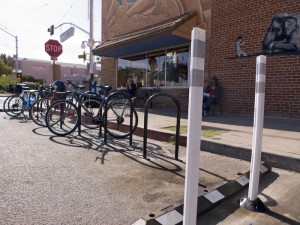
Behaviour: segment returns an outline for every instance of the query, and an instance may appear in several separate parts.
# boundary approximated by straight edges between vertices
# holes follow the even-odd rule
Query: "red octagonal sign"
[[[50,56],[55,58],[56,57],[57,57],[62,54],[63,50],[63,48],[61,44],[56,40],[53,40],[52,39],[48,40],[45,44],[45,50]]]

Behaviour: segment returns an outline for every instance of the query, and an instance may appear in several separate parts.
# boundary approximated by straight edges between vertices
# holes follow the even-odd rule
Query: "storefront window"
[[[132,78],[137,85],[140,86],[144,86],[147,79],[146,76],[146,72],[147,62],[146,57],[145,59],[135,60],[135,61],[120,59],[118,59],[118,67],[117,86],[119,87],[123,86],[124,87],[126,86],[126,82],[128,78]]]
[[[138,86],[149,87],[161,87],[174,86],[172,87],[181,86],[188,87],[188,69],[189,55],[188,46],[183,48],[171,49],[146,54],[142,56],[136,57],[132,57],[129,59],[118,59],[118,77],[117,81],[119,87],[124,86],[128,78],[132,78]]]

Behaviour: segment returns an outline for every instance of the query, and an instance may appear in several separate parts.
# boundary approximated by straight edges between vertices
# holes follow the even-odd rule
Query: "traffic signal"
[[[17,73],[17,78],[21,78],[20,79],[22,78],[22,73],[20,72]]]
[[[78,56],[79,60],[81,57],[85,63],[86,58],[86,54],[84,50],[83,54]]]
[[[21,82],[22,80],[22,74],[23,73],[19,72],[16,74],[17,82]]]
[[[48,27],[48,31],[52,37],[53,33],[54,35],[54,25],[51,25],[49,29]]]

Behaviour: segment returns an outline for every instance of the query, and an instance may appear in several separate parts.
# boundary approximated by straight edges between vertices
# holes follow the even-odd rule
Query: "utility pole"
[[[93,50],[95,44],[94,35],[94,5],[93,7],[94,0],[89,0],[90,2],[89,6],[90,6],[89,10],[90,12],[90,32],[89,32],[78,26],[74,24],[69,22],[63,23],[55,27],[52,24],[50,28],[48,28],[48,33],[49,31],[52,36],[54,34],[54,30],[61,26],[65,24],[69,24],[72,25],[77,28],[89,35],[89,39],[87,42],[87,45],[90,49],[90,53],[89,58],[90,64],[88,73],[90,74],[89,83],[89,90],[93,89],[92,88],[92,82],[94,79],[94,58],[92,50]],[[84,50],[85,47],[85,44],[84,44],[86,41],[83,41],[81,46]]]
[[[18,60],[18,37],[13,35],[5,30],[1,28],[0,29],[11,36],[15,38],[16,44],[16,74],[17,74],[19,69]]]
[[[90,64],[89,71],[90,75],[89,90],[93,89],[92,88],[92,83],[94,79],[94,59],[92,49],[93,51],[94,45],[94,40],[93,35],[94,31],[93,27],[94,23],[94,17],[93,4],[94,0],[90,0],[90,37],[89,41],[90,45]]]

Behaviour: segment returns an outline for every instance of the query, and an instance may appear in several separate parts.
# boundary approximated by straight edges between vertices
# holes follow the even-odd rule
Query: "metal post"
[[[90,37],[89,41],[90,45],[90,66],[89,70],[90,76],[89,89],[91,92],[92,88],[92,82],[94,78],[94,70],[93,72],[94,66],[94,59],[92,49],[93,51],[94,46],[94,42],[93,33],[94,33],[93,26],[94,21],[93,4],[93,0],[90,0]]]
[[[16,72],[17,74],[19,70],[19,66],[18,53],[18,38],[19,37],[15,36],[16,42]]]
[[[251,211],[265,211],[265,207],[262,202],[258,197],[258,191],[260,172],[261,155],[262,141],[263,130],[264,110],[265,91],[266,71],[266,56],[258,56],[256,62],[256,75],[255,98],[254,120],[253,129],[252,151],[251,162],[250,175],[249,186],[248,199],[245,198],[241,201],[240,206],[245,208]]]
[[[18,37],[13,35],[7,31],[1,28],[0,29],[11,36],[15,38],[16,42],[16,72],[17,74],[19,69],[18,60]]]
[[[52,80],[52,82],[55,81],[56,76],[54,75],[56,75],[55,72],[55,61],[53,58],[53,70],[52,77],[53,75]]]
[[[186,157],[187,161],[186,165],[185,182],[184,204],[183,225],[192,225],[196,224],[197,216],[198,183],[199,181],[199,173],[200,155],[201,139],[200,132],[201,134],[202,112],[203,97],[204,74],[205,48],[205,37],[206,33],[205,30],[198,28],[193,28],[192,32],[191,49],[190,77],[189,84],[189,88],[188,129]]]

